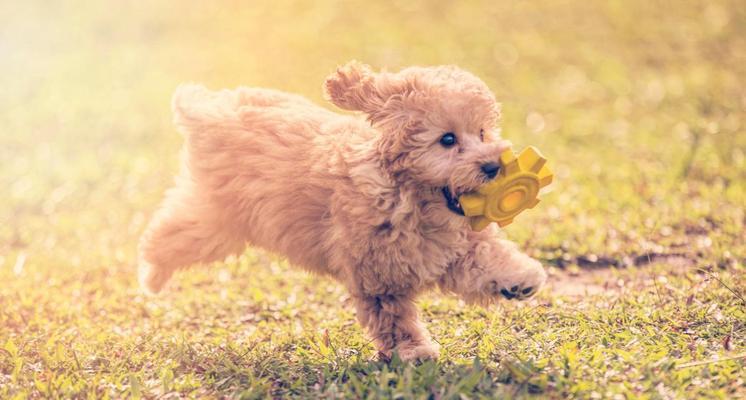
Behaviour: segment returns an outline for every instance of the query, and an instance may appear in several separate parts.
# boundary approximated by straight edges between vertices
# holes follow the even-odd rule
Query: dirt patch
[[[550,275],[547,286],[548,289],[555,295],[574,297],[578,297],[603,293],[611,290],[618,289],[618,285],[610,284],[614,279],[613,273],[610,268],[604,269],[585,270],[578,273],[570,273],[563,271],[556,272]]]
[[[547,287],[554,295],[576,297],[606,293],[612,294],[617,293],[624,287],[629,285],[630,273],[621,278],[619,272],[629,268],[636,269],[636,267],[618,268],[607,264],[607,267],[586,268],[579,268],[572,270],[554,268],[550,269]],[[644,265],[659,263],[668,265],[675,269],[686,269],[694,266],[694,260],[678,255],[655,255],[651,257],[646,256],[645,261],[638,265]]]

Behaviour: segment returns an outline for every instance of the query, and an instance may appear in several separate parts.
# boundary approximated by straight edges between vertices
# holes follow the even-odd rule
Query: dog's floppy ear
[[[373,114],[382,108],[386,100],[378,88],[377,77],[380,74],[375,73],[368,65],[355,61],[351,61],[345,65],[337,68],[336,72],[327,77],[324,86],[324,91],[327,99],[339,107],[343,109],[355,111],[362,111],[369,114]]]

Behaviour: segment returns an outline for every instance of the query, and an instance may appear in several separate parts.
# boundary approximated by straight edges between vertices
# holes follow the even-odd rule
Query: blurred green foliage
[[[738,293],[743,291],[743,265],[746,261],[746,79],[746,9],[742,1],[435,1],[282,1],[266,2],[83,2],[0,2],[0,186],[6,191],[0,202],[0,352],[0,397],[28,394],[69,396],[75,393],[117,396],[179,392],[192,395],[340,395],[467,396],[522,395],[537,391],[553,397],[665,395],[669,393],[729,397],[743,388],[743,360],[674,371],[672,363],[732,354],[721,345],[726,337],[741,351],[744,344],[743,306],[731,291],[694,268],[708,268]],[[170,123],[169,96],[178,83],[195,80],[211,87],[266,86],[301,93],[321,103],[321,81],[337,66],[353,58],[389,70],[411,65],[456,64],[483,77],[503,104],[503,134],[518,146],[534,144],[546,154],[557,179],[539,207],[520,216],[505,232],[533,255],[558,268],[632,266],[675,256],[686,261],[685,271],[663,265],[654,272],[670,279],[670,288],[640,283],[640,293],[625,293],[604,303],[608,313],[593,308],[602,300],[591,296],[565,310],[546,293],[533,308],[510,308],[499,314],[460,308],[454,301],[425,299],[426,316],[445,345],[444,362],[417,367],[366,363],[370,349],[334,284],[293,272],[254,250],[217,268],[236,279],[228,283],[197,270],[167,298],[150,301],[137,294],[133,263],[137,238],[177,168],[180,139]],[[334,349],[319,338],[318,326],[328,330]],[[476,354],[485,362],[471,365]]]

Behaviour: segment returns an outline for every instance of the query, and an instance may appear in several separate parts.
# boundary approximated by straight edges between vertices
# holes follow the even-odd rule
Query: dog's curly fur
[[[395,351],[406,360],[438,357],[438,349],[418,318],[414,302],[418,293],[437,287],[473,303],[488,304],[501,296],[520,299],[534,294],[547,278],[542,266],[507,241],[499,239],[494,225],[482,232],[472,232],[465,218],[448,208],[444,188],[455,196],[475,189],[489,179],[480,166],[493,161],[510,145],[498,137],[499,105],[485,84],[473,75],[455,67],[411,67],[396,73],[372,71],[369,66],[352,61],[328,77],[324,86],[327,99],[343,109],[363,112],[367,119],[335,114],[297,95],[267,89],[249,88],[212,92],[198,85],[181,85],[172,99],[175,122],[184,136],[183,165],[175,187],[171,189],[141,239],[139,275],[143,288],[158,293],[177,268],[214,261],[242,251],[247,243],[285,255],[294,264],[339,280],[350,291],[359,319],[385,357]],[[454,132],[458,143],[450,148],[439,144],[444,132]]]

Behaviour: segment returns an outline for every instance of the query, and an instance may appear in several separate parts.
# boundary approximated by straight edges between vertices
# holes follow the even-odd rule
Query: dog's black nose
[[[497,163],[491,162],[489,163],[483,164],[481,167],[482,172],[489,178],[491,179],[495,177],[499,171],[501,166]]]

